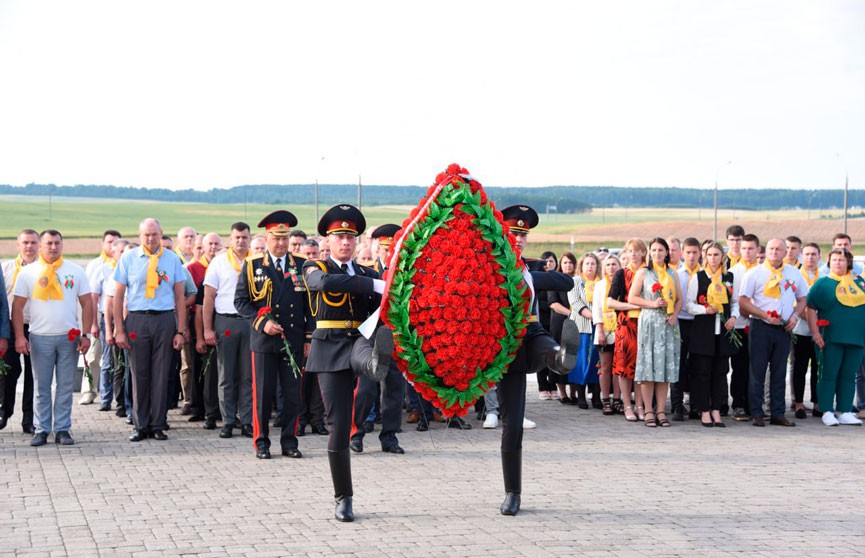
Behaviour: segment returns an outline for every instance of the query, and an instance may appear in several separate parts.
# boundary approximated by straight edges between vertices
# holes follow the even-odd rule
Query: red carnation
[[[767,312],[767,316],[770,318],[778,318],[780,317],[778,312],[774,310],[771,310]]]
[[[81,330],[74,328],[73,328],[69,330],[68,335],[68,341],[73,342],[77,340],[80,336],[81,334]]]
[[[651,289],[652,293],[656,293],[660,292],[663,288],[661,284],[657,282],[652,285]]]
[[[745,326],[744,331],[744,332],[747,336],[750,332],[750,326]]]
[[[825,319],[818,319],[816,325],[819,327],[826,327],[830,325],[830,321]]]
[[[231,334],[231,330],[227,329],[224,332],[224,336],[227,337],[229,337]]]
[[[137,337],[137,334],[134,332],[130,332],[128,336],[130,340],[134,341]]]
[[[270,306],[263,306],[258,310],[257,314],[257,318],[261,318],[266,316],[271,313],[271,309],[272,310]]]

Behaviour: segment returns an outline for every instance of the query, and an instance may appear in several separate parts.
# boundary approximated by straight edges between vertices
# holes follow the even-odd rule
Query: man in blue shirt
[[[114,303],[114,316],[124,316],[124,308],[128,311],[126,320],[115,320],[115,342],[118,347],[129,350],[133,388],[133,422],[135,429],[129,440],[135,443],[149,437],[159,440],[168,439],[164,432],[167,428],[167,385],[173,350],[179,350],[189,339],[184,291],[185,273],[179,256],[161,247],[162,229],[157,219],[147,218],[139,224],[139,237],[141,246],[124,254],[117,266],[114,276],[116,283]]]

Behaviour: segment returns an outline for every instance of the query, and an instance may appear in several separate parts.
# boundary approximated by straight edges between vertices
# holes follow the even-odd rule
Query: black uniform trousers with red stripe
[[[301,407],[301,377],[296,377],[290,364],[282,353],[253,352],[253,387],[254,407],[253,411],[254,443],[256,449],[270,448],[269,429],[269,421],[273,406],[273,395],[276,391],[278,382],[281,387],[283,414],[283,419],[280,437],[281,450],[298,449],[297,428]]]
[[[325,416],[330,433],[328,441],[328,450],[334,452],[342,450],[348,450],[349,446],[352,427],[356,379],[351,369],[334,372],[318,372],[317,376],[324,404]]]

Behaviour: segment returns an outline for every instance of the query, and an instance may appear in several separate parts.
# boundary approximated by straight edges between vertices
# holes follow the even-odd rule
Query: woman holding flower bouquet
[[[733,273],[723,271],[724,250],[719,244],[713,242],[707,245],[705,267],[691,278],[686,297],[686,311],[695,317],[691,329],[689,351],[694,364],[691,382],[691,407],[701,413],[701,422],[704,427],[724,427],[721,417],[720,410],[727,400],[727,373],[729,369],[729,359],[737,350],[741,343],[734,328],[739,314],[738,304],[732,295],[733,289]]]
[[[865,355],[865,279],[852,276],[853,258],[851,253],[838,247],[829,253],[829,276],[818,278],[807,294],[807,319],[814,343],[818,348],[819,376],[817,387],[823,422],[827,426],[863,424],[852,412],[856,375]],[[833,413],[833,403],[838,416]]]
[[[683,299],[676,271],[669,266],[669,246],[663,238],[654,238],[649,245],[650,262],[647,267],[639,270],[635,276],[629,292],[628,302],[642,308],[638,321],[638,343],[635,376],[646,408],[645,425],[649,427],[661,426],[666,427],[672,426],[664,412],[669,384],[678,381],[681,345],[677,317],[683,303]],[[653,396],[657,406],[653,413],[652,408]]]

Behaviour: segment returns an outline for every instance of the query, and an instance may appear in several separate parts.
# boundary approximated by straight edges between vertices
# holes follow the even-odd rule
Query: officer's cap
[[[318,224],[318,233],[322,236],[326,236],[332,234],[349,234],[357,236],[365,230],[366,226],[365,219],[360,210],[353,206],[348,204],[340,204],[329,209],[320,220]]]
[[[277,210],[267,215],[258,223],[258,227],[264,227],[267,233],[273,234],[274,236],[285,237],[289,236],[292,227],[296,226],[298,222],[296,217],[291,212],[284,210]]]
[[[539,217],[537,213],[533,208],[523,205],[515,205],[506,208],[501,212],[505,221],[509,226],[512,232],[528,234],[529,230],[537,226],[539,222]]]
[[[377,239],[379,244],[384,247],[389,247],[392,243],[396,234],[401,228],[399,225],[393,224],[385,224],[376,228],[371,235],[372,239]]]

